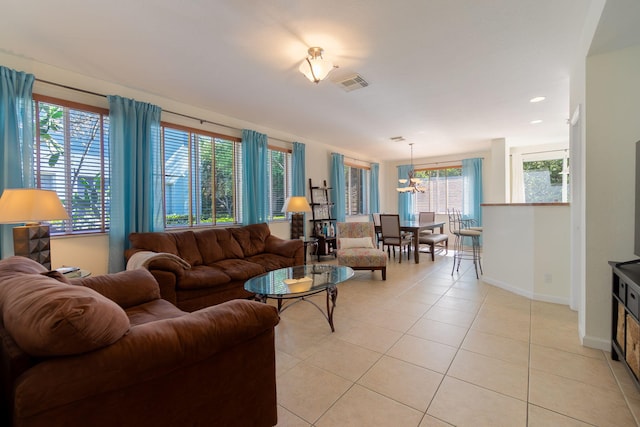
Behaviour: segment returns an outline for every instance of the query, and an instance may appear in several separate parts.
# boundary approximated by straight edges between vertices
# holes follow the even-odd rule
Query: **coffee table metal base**
[[[306,298],[315,295],[323,290],[301,296],[297,296],[293,295],[289,296],[280,296],[276,297],[263,294],[256,294],[256,300],[266,303],[268,298],[272,298],[277,300],[277,304],[278,312],[281,313],[287,308],[299,302],[304,301],[309,303],[316,307],[323,315],[329,324],[332,332],[336,332],[333,321],[333,314],[338,294],[338,290],[336,285],[331,285],[326,288],[326,312],[318,305],[313,301]]]

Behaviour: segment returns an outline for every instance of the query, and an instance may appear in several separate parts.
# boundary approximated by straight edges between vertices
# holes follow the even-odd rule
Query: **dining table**
[[[439,233],[444,235],[444,226],[445,222],[436,221],[427,223],[425,222],[421,223],[418,221],[414,221],[400,220],[400,230],[404,232],[409,232],[413,233],[414,256],[415,264],[419,263],[420,256],[419,247],[419,235],[421,231],[428,230],[434,230],[439,227]]]

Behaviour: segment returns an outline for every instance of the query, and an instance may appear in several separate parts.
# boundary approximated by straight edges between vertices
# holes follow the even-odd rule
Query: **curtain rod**
[[[438,162],[434,162],[415,164],[413,165],[414,167],[419,166],[435,165],[442,164],[452,163],[463,162],[461,161],[466,159],[453,159],[455,160],[442,161]],[[484,157],[475,157],[473,158],[478,158],[484,160]]]
[[[529,152],[515,153],[518,154],[522,155],[535,154],[551,153],[558,152],[565,152],[569,151],[568,147],[563,149],[547,150],[543,151]],[[513,156],[513,154],[510,154],[510,156]]]
[[[367,160],[357,159],[352,157],[344,156],[345,161],[346,160],[350,160],[356,162],[366,163],[370,165],[375,162],[372,162]]]
[[[238,131],[242,131],[242,129],[205,119],[198,118],[193,116],[168,110],[162,109],[162,111],[171,114],[193,120],[200,122],[200,124],[206,123]],[[70,86],[37,78],[35,78],[36,81],[47,84],[83,93],[100,97],[107,98],[107,95],[100,93],[83,89],[77,88]],[[275,140],[287,143],[291,143],[293,142],[277,138],[268,136],[269,139]]]

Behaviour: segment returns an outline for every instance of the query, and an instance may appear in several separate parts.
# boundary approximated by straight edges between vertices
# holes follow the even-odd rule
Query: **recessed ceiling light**
[[[530,100],[531,103],[535,103],[540,102],[546,99],[544,96],[539,96],[531,99]]]
[[[529,123],[532,124],[538,124],[542,123],[542,120],[538,119],[534,120],[533,120]]]

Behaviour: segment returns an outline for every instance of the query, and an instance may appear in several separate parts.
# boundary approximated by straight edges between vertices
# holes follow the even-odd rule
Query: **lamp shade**
[[[331,72],[334,67],[332,62],[331,62],[322,58],[323,49],[319,47],[311,47],[308,51],[309,56],[303,61],[299,67],[299,71],[306,76],[309,81],[316,83],[318,83],[322,80]]]
[[[69,219],[69,216],[55,191],[38,189],[26,189],[5,189],[0,198],[0,223],[10,224],[11,223],[31,223],[44,221]]]
[[[293,196],[286,199],[283,210],[285,212],[295,213],[306,212],[312,212],[311,208],[305,196]]]

